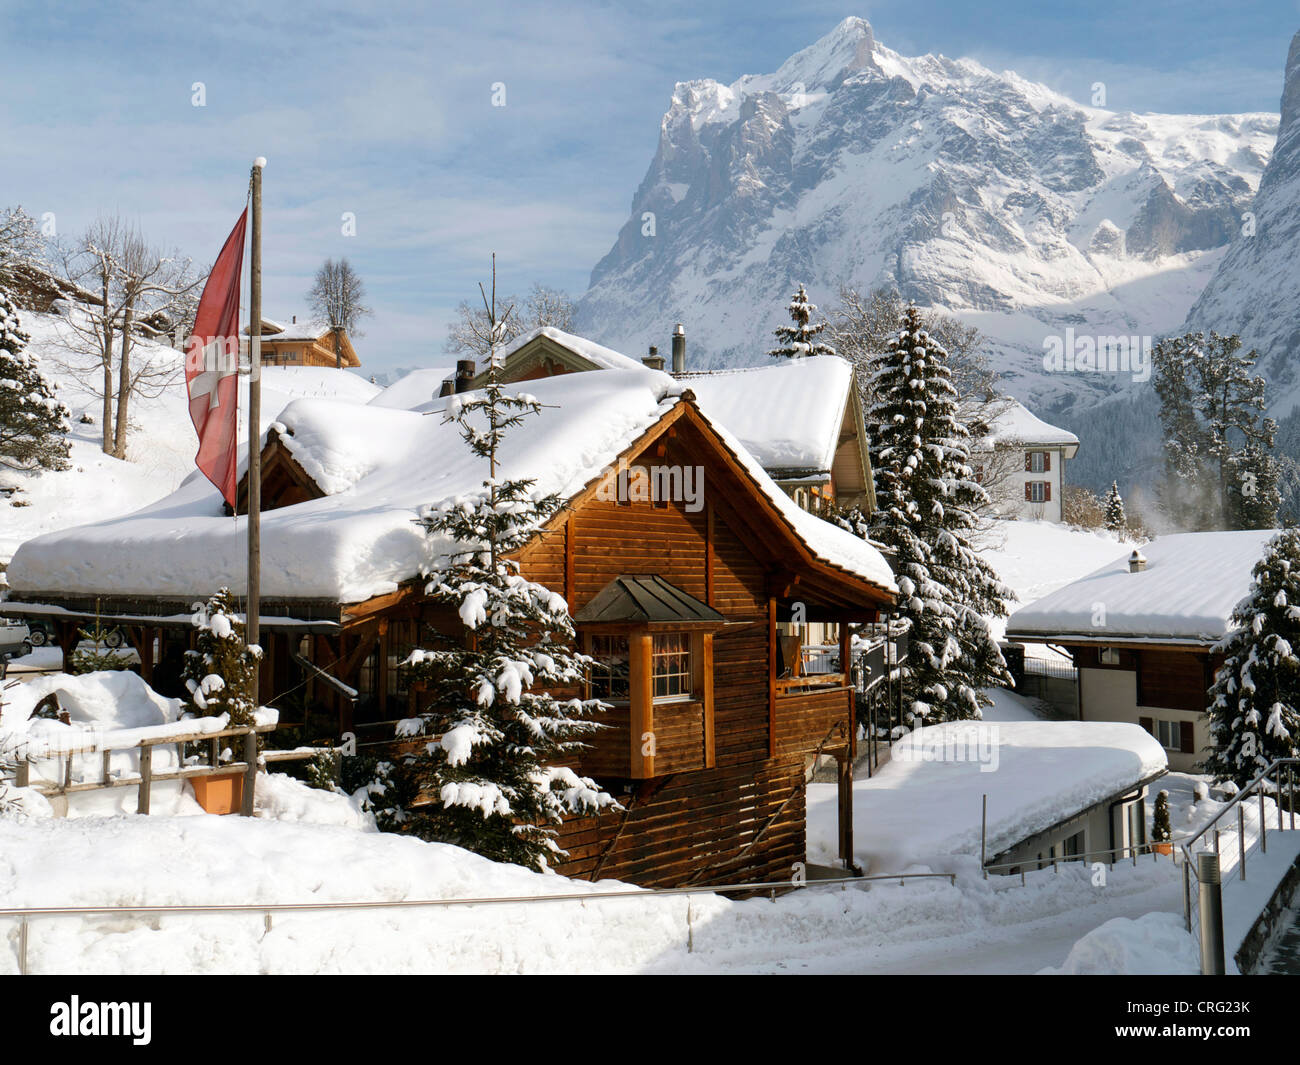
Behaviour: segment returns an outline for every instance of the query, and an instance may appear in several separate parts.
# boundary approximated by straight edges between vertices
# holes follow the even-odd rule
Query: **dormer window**
[[[696,598],[656,576],[624,576],[612,582],[574,615],[584,652],[592,658],[586,694],[613,705],[603,723],[610,726],[591,737],[591,764],[602,766],[602,774],[638,779],[713,766],[713,633],[727,623],[723,615]]]

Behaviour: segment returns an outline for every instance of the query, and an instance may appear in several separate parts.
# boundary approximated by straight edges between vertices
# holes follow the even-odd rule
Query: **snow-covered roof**
[[[408,410],[427,403],[437,398],[443,381],[455,375],[455,366],[423,368],[411,371],[384,389],[368,402],[375,406]]]
[[[415,520],[428,505],[479,491],[486,474],[485,463],[466,448],[455,426],[438,415],[342,401],[296,400],[279,413],[277,428],[287,449],[327,495],[262,514],[262,592],[267,598],[322,599],[349,604],[395,590],[399,583],[415,576],[449,545],[431,545]],[[246,578],[245,522],[223,516],[221,498],[202,475],[194,473],[173,494],[129,516],[44,535],[21,545],[7,571],[14,592],[190,597]],[[536,490],[571,498],[677,403],[685,387],[663,373],[638,366],[636,372],[571,374],[510,387],[532,394],[545,404],[539,414],[527,418],[507,439],[498,476],[536,478]],[[723,439],[780,515],[821,560],[891,591],[892,573],[882,555],[864,541],[799,509],[734,436],[720,429]],[[428,411],[442,410],[444,400],[425,404]]]
[[[264,334],[263,342],[271,341],[275,342],[301,340],[316,340],[328,331],[328,325],[305,316],[294,322],[285,325],[262,316]]]
[[[518,337],[498,353],[498,359],[503,363],[521,349],[538,337],[543,336],[570,350],[599,369],[643,369],[644,365],[639,361],[612,349],[554,327],[546,326],[536,328]]]
[[[1199,644],[1214,643],[1227,633],[1233,607],[1250,592],[1251,574],[1274,530],[1187,533],[1163,536],[1141,547],[1146,568],[1130,573],[1129,551],[1101,568],[1016,611],[1006,622],[1009,639],[1042,637],[1059,640],[1066,636],[1100,643],[1139,639]]]
[[[732,432],[767,470],[827,471],[831,470],[853,384],[851,364],[838,356],[817,356],[746,368],[685,374],[678,378],[694,391],[702,409]]]
[[[959,854],[980,855],[982,795],[988,795],[987,853],[990,858],[1042,831],[1165,771],[1168,759],[1158,741],[1137,723],[1053,721],[950,722],[916,730],[895,743],[890,761],[871,778],[854,784],[856,848],[871,855],[870,872],[895,871],[919,864],[933,864]]]
[[[1064,446],[1070,450],[1066,457],[1072,457],[1079,444],[1079,438],[1069,431],[1050,424],[1037,417],[1018,401],[1008,399],[1006,408],[990,422],[990,431],[981,442],[986,446],[1040,445],[1049,446]]]

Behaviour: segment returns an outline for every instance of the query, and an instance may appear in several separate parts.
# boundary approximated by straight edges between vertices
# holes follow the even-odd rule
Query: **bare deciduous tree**
[[[113,215],[97,219],[75,243],[58,251],[65,278],[95,294],[95,303],[76,306],[63,320],[61,335],[67,356],[62,365],[87,391],[101,399],[102,451],[119,458],[126,458],[131,397],[155,398],[178,378],[184,368],[181,357],[155,353],[139,361],[132,356],[137,337],[172,332],[192,318],[197,291],[203,277],[194,272],[191,261],[176,254],[164,254],[149,245],[136,227]]]
[[[508,296],[500,303],[515,309],[504,331],[498,322],[498,346],[512,342],[520,336],[540,327],[552,327],[570,332],[575,308],[572,298],[563,291],[534,283],[526,300]],[[481,359],[489,354],[489,324],[482,306],[476,307],[463,300],[456,309],[457,317],[449,326],[445,350],[450,354]]]
[[[345,257],[339,260],[327,259],[318,271],[308,297],[309,305],[314,315],[332,330],[337,368],[342,368],[341,335],[346,332],[356,336],[360,335],[358,324],[360,319],[373,313],[365,304],[364,284]]]

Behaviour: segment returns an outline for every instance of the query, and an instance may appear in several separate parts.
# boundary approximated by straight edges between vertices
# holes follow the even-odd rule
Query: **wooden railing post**
[[[244,759],[247,764],[244,781],[241,816],[252,816],[254,812],[255,790],[257,773],[258,749],[257,731],[250,727],[244,737]]]
[[[140,780],[138,788],[138,796],[137,813],[147,815],[150,811],[150,796],[152,777],[152,745],[143,745],[140,750]]]

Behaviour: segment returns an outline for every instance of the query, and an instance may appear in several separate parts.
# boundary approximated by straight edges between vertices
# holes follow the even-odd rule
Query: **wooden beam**
[[[654,739],[652,649],[653,638],[649,632],[630,634],[629,639],[630,742],[630,764],[632,777],[642,779],[654,776],[654,755],[643,754],[647,734],[652,744]]]
[[[713,505],[709,501],[706,505],[705,556],[705,567],[706,603],[710,607],[714,606],[715,533],[715,518]]]
[[[769,598],[767,614],[768,676],[768,706],[769,758],[776,757],[776,719],[777,639],[776,619],[777,603],[776,598]]]
[[[571,612],[574,608],[573,599],[575,589],[574,566],[575,538],[575,523],[571,511],[566,518],[564,529],[564,596]]]
[[[700,683],[699,688],[703,711],[705,768],[714,768],[716,764],[716,750],[714,720],[714,681],[713,654],[714,634],[710,632],[699,633],[700,649],[698,658],[699,662]]]

